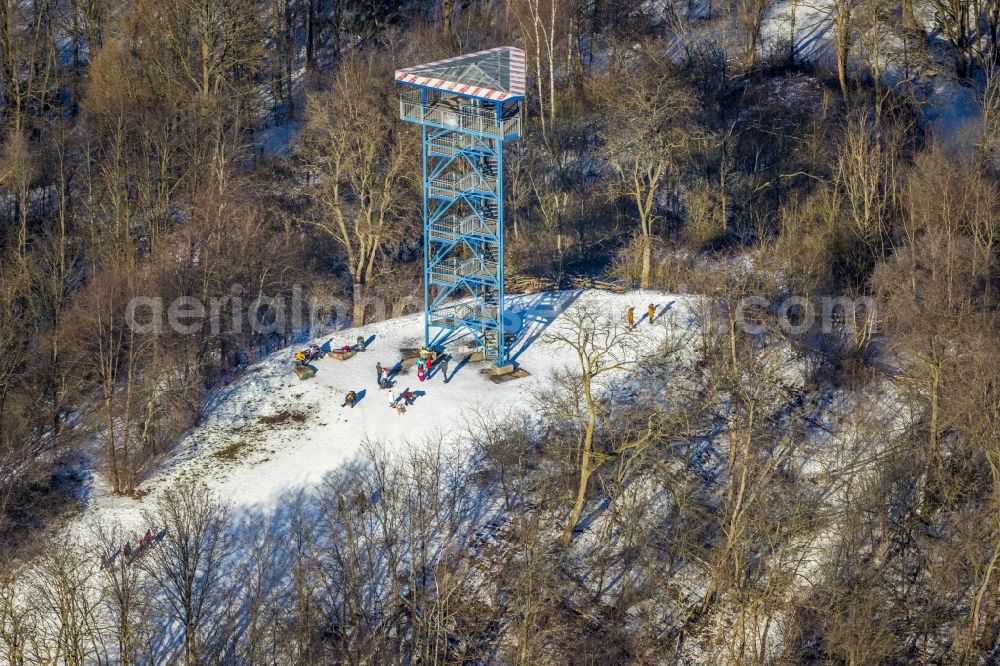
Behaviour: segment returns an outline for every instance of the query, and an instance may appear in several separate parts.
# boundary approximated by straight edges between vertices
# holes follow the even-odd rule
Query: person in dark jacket
[[[383,368],[379,360],[376,364],[376,369],[377,381],[380,388],[384,388],[383,372]]]
[[[449,379],[447,374],[449,357],[447,356],[442,356],[439,362],[440,370],[444,383],[448,383]]]
[[[357,398],[355,391],[350,391],[345,395],[345,400],[341,407],[348,406],[352,408],[355,406]]]

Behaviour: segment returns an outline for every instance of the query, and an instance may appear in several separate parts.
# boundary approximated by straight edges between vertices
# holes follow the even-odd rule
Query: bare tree
[[[0,191],[7,190],[13,195],[18,223],[16,248],[18,256],[23,262],[27,250],[28,236],[28,219],[31,214],[29,196],[31,187],[38,174],[38,166],[33,162],[30,145],[27,138],[22,132],[12,132],[7,138],[0,155]]]
[[[875,257],[884,257],[893,212],[899,196],[899,152],[898,133],[884,132],[869,120],[865,112],[850,117],[844,131],[842,145],[836,160],[835,182],[844,198],[844,202],[853,235],[859,245],[865,248],[864,256]]]
[[[750,70],[756,65],[760,46],[762,27],[774,0],[738,0],[735,4],[735,12],[743,43],[743,54],[745,66]]]
[[[613,195],[624,197],[636,209],[641,256],[640,288],[649,288],[652,247],[656,224],[661,219],[659,201],[663,190],[671,178],[677,178],[687,150],[695,136],[693,121],[694,99],[684,83],[672,74],[669,64],[657,61],[652,56],[641,55],[638,62],[618,62],[613,73],[594,87],[605,122],[606,131],[601,152],[614,172],[615,178],[611,184]]]
[[[41,556],[34,562],[31,570],[29,591],[39,599],[41,612],[37,629],[54,650],[54,660],[69,664],[81,665],[94,659],[101,660],[108,658],[107,652],[103,649],[101,633],[103,629],[98,618],[97,610],[101,600],[100,588],[96,580],[97,563],[90,559],[87,549],[80,543],[68,542],[57,547],[51,546],[43,550]]]
[[[847,66],[854,37],[856,17],[855,13],[859,0],[835,0],[832,13],[834,29],[836,58],[838,79],[845,102],[849,97],[849,92],[847,80]]]
[[[239,0],[227,2],[198,2],[194,0],[170,0],[160,1],[142,0],[138,5],[136,17],[148,38],[150,65],[158,69],[164,80],[178,82],[199,95],[207,102],[209,98],[235,94],[238,90],[233,84],[236,77],[249,75],[254,71],[259,61],[263,42],[257,4],[251,0]]]
[[[407,183],[409,178],[415,135],[401,127],[390,109],[395,102],[386,87],[372,86],[372,80],[384,75],[391,80],[375,54],[345,59],[336,71],[331,92],[311,97],[308,103],[305,151],[316,178],[315,194],[322,207],[319,218],[306,221],[330,236],[344,250],[353,286],[354,326],[363,325],[369,286],[376,276],[379,262],[385,252],[401,241],[413,227],[413,220],[404,216]]]
[[[136,376],[145,344],[134,328],[126,324],[126,309],[131,298],[140,294],[141,290],[135,275],[126,269],[116,273],[109,271],[93,281],[82,297],[88,305],[87,310],[77,311],[80,339],[79,348],[86,351],[79,355],[78,367],[95,378],[100,392],[102,408],[91,427],[104,443],[107,469],[112,488],[117,493],[130,493],[137,483],[136,436],[136,424],[133,420]]]
[[[573,422],[577,479],[575,497],[561,539],[564,546],[570,543],[584,506],[591,477],[596,470],[615,455],[647,444],[652,436],[652,422],[647,429],[608,449],[594,444],[599,420],[607,416],[606,396],[601,394],[601,385],[612,373],[626,371],[634,367],[640,360],[634,332],[625,326],[621,319],[609,317],[590,308],[580,306],[564,314],[559,328],[545,335],[546,343],[571,350],[576,358],[577,366],[556,376],[555,392],[563,398],[555,402],[553,416],[559,416]]]
[[[976,10],[978,3],[973,0],[929,0],[929,4],[933,8],[939,27],[954,49],[955,67],[956,74],[961,77],[971,76],[975,64],[974,54],[979,35],[978,25],[980,17]]]
[[[27,578],[27,566],[20,562],[5,560],[0,567],[0,654],[13,666],[23,666],[29,663],[34,663],[35,643],[42,638],[38,631],[42,621],[34,595],[24,595],[24,588]]]
[[[557,114],[557,88],[559,84],[557,77],[557,66],[565,43],[566,26],[565,22],[571,14],[572,0],[518,0],[511,4],[510,10],[516,18],[525,47],[528,72],[534,80],[537,93],[533,102],[538,104],[541,129],[544,140],[548,140],[550,127]]]
[[[265,661],[274,661],[281,652],[279,645],[282,640],[281,629],[282,621],[288,609],[286,605],[290,579],[282,539],[287,533],[284,525],[275,526],[270,515],[255,512],[239,521],[237,528],[238,533],[234,549],[240,555],[231,572],[238,582],[233,593],[239,596],[229,607],[226,614],[217,622],[226,629],[215,633],[215,651],[238,655],[247,663],[259,663]],[[284,513],[284,505],[277,510]]]
[[[183,636],[183,662],[189,665],[201,663],[206,658],[204,638],[205,623],[225,597],[225,563],[230,556],[231,538],[228,522],[229,510],[204,483],[193,480],[182,480],[163,491],[157,499],[153,510],[144,512],[145,523],[165,531],[162,541],[142,557],[142,567],[161,592],[170,617],[180,625]]]
[[[113,624],[112,632],[117,640],[116,653],[121,663],[137,663],[142,652],[140,628],[144,622],[144,610],[146,606],[143,587],[144,576],[138,561],[121,553],[124,545],[132,541],[132,536],[119,524],[97,524],[94,529],[94,536],[97,546],[88,552],[98,552],[103,562],[100,576],[102,587],[102,604],[107,610]]]
[[[56,32],[58,3],[46,2],[23,3],[10,0],[0,1],[0,120],[17,134],[30,129],[33,119],[39,116],[49,102],[57,83],[59,73],[56,49]]]

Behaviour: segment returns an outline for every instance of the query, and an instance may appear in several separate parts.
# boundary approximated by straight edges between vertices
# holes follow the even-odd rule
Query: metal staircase
[[[396,81],[413,87],[400,94],[400,119],[421,124],[423,172],[425,344],[431,347],[442,343],[455,331],[466,330],[474,336],[488,358],[498,366],[507,366],[508,356],[502,306],[504,299],[503,234],[503,142],[520,137],[524,94],[524,53],[518,48],[502,47],[396,71]]]

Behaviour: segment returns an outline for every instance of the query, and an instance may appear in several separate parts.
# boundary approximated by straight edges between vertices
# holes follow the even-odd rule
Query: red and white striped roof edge
[[[401,69],[395,71],[395,80],[416,85],[431,87],[439,90],[461,94],[497,101],[525,96],[525,55],[523,50],[516,47],[504,46]],[[421,76],[419,71],[464,60],[474,61],[475,57],[503,51],[509,52],[509,74],[510,90],[498,90],[430,77]]]

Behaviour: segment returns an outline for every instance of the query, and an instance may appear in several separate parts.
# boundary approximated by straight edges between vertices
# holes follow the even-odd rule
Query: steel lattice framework
[[[442,343],[456,330],[466,329],[476,338],[486,356],[498,366],[507,365],[509,352],[504,325],[503,143],[520,137],[524,91],[524,54],[519,48],[503,47],[395,71],[396,81],[411,87],[400,95],[400,115],[403,120],[422,125],[425,344],[429,347]]]

